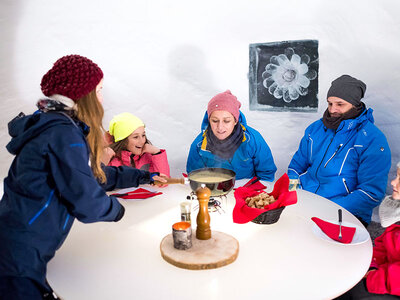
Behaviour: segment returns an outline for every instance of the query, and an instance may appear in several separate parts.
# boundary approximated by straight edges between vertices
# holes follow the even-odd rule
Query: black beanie
[[[361,100],[364,96],[366,89],[366,84],[359,80],[348,75],[343,75],[333,81],[329,90],[328,89],[327,98],[331,97],[331,96],[340,98],[356,106],[360,104]]]

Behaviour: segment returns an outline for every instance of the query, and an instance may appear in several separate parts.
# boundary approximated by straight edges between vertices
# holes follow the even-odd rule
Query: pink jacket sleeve
[[[388,294],[400,296],[400,262],[396,262],[396,263],[380,265],[378,269],[373,271],[368,274],[367,279],[367,288],[370,293],[383,294]]]
[[[158,172],[164,174],[169,177],[170,177],[170,170],[169,163],[168,163],[166,151],[163,149],[161,149],[161,153],[156,155],[152,155],[152,167],[150,171],[151,172]]]
[[[385,238],[388,232],[384,232],[383,234],[375,239],[375,245],[373,249],[373,256],[371,266],[377,268],[381,265],[387,262],[387,250],[385,247]]]
[[[113,157],[115,158],[112,158],[108,164],[108,166],[116,166],[114,167],[122,166],[122,164],[121,159],[120,161],[117,157]]]
[[[366,279],[367,281],[367,287],[369,292],[379,294],[388,294],[400,296],[400,226],[393,225],[387,229],[383,234],[375,240],[375,245],[373,255],[373,260],[371,266],[375,267],[378,269],[369,273]]]
[[[113,166],[117,167],[122,166],[131,166],[131,161],[130,157],[131,153],[128,151],[122,151],[121,154],[121,159],[118,157],[114,156],[110,161],[108,164],[108,166]]]

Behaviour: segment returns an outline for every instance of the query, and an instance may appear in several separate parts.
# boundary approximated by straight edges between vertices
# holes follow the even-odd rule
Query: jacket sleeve
[[[254,167],[256,175],[262,180],[269,181],[273,181],[275,177],[275,173],[277,169],[274,163],[273,157],[271,151],[269,147],[264,139],[258,131],[254,130],[253,133],[255,137],[255,146],[254,163]]]
[[[367,277],[367,288],[370,293],[383,294],[388,294],[400,296],[400,262],[389,264],[385,264],[381,266],[376,270],[369,273]]]
[[[74,216],[79,220],[85,223],[89,223],[99,221],[117,221],[122,217],[121,213],[124,209],[115,197],[108,197],[95,178],[88,163],[89,161],[89,153],[86,141],[82,134],[77,130],[68,127],[63,130],[64,134],[56,134],[52,136],[48,154],[50,170],[52,178],[48,180],[54,180],[57,191],[68,210],[70,214]]]
[[[387,251],[397,252],[400,244],[400,236],[396,230],[392,231],[388,228],[383,235],[379,237],[375,240],[375,244],[372,265],[377,268],[377,269],[369,273],[366,280],[367,284],[367,288],[369,292],[379,294],[390,294],[400,296],[400,260],[395,260],[389,261]],[[393,247],[393,249],[386,249],[384,241],[386,238],[389,242],[386,247]]]
[[[157,173],[163,174],[169,177],[170,175],[170,169],[168,161],[167,156],[166,150],[162,149],[161,148],[161,153],[154,155],[151,156],[152,160],[152,165],[154,172],[159,172]]]
[[[199,151],[198,143],[200,143],[202,139],[202,134],[200,134],[192,143],[190,148],[186,166],[186,170],[188,174],[189,173],[194,170],[202,168],[206,167],[205,166],[200,156]]]
[[[137,169],[132,167],[124,166],[115,167],[113,166],[107,166],[101,165],[105,173],[107,180],[102,186],[106,191],[110,191],[119,188],[137,187],[141,184],[147,184],[151,182],[151,173],[147,171]]]
[[[351,193],[346,196],[333,199],[336,203],[348,210],[355,215],[360,216],[368,222],[370,215],[366,216],[364,212],[369,212],[381,202],[385,194],[389,171],[391,164],[391,153],[385,137],[382,135],[373,139],[372,139],[370,143],[365,143],[359,155],[359,164],[356,176],[357,176],[357,185]]]
[[[383,241],[384,237],[387,233],[386,231],[385,233],[378,237],[374,240],[375,245],[373,249],[373,256],[371,266],[373,267],[377,267],[387,262],[387,252]],[[400,244],[400,239],[399,242]]]
[[[310,140],[308,136],[307,129],[306,131],[300,142],[299,148],[293,156],[290,163],[288,167],[288,175],[290,179],[299,179],[300,175],[307,171],[310,165],[309,156],[310,158],[309,152],[310,146],[309,144]]]
[[[113,157],[110,161],[107,166],[112,166],[117,167],[122,165],[121,161],[116,157]]]

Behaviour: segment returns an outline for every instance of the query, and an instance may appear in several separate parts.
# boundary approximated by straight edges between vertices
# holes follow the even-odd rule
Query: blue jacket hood
[[[206,111],[201,125],[201,129],[202,131],[206,130],[209,124],[209,121],[207,111]],[[247,122],[245,117],[243,113],[240,110],[239,113],[239,123],[240,123],[246,127],[247,126]]]
[[[6,147],[9,152],[14,155],[18,154],[19,152],[25,144],[42,133],[44,131],[54,126],[65,124],[71,124],[72,120],[66,116],[60,113],[51,112],[45,113],[38,111],[32,115],[25,116],[22,112],[16,117],[8,123],[8,127],[9,133],[12,138]],[[76,127],[78,125],[86,136],[90,128],[82,122],[74,120]]]

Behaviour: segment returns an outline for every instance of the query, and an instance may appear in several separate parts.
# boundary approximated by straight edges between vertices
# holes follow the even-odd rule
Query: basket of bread
[[[258,224],[273,224],[277,222],[286,206],[297,203],[297,194],[295,190],[291,192],[288,190],[289,186],[289,179],[286,173],[281,178],[277,180],[271,193],[268,193],[263,190],[256,190],[249,187],[240,187],[236,189],[234,195],[236,200],[236,204],[233,211],[233,222],[241,224],[251,221]]]

